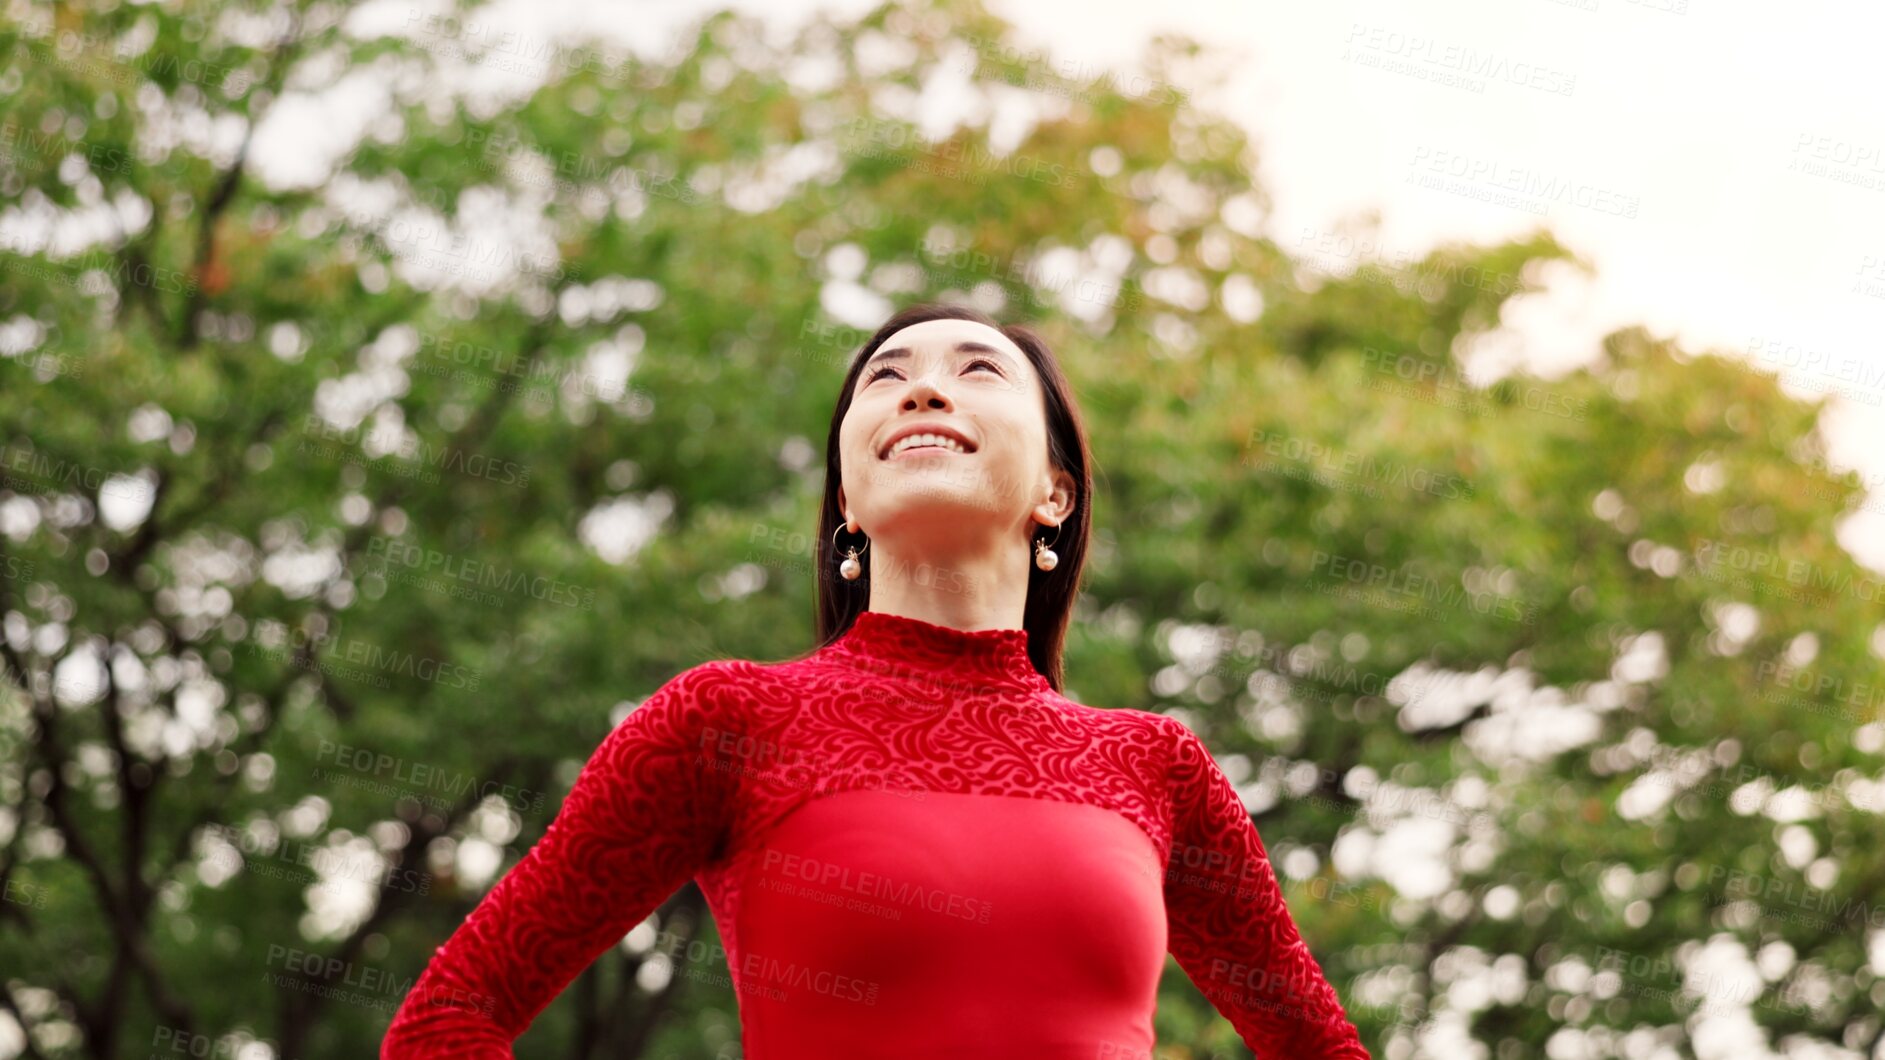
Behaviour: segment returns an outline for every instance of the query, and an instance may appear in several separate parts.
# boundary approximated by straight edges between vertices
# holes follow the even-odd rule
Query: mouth
[[[951,455],[965,455],[961,451],[939,446],[927,445],[925,446],[914,446],[902,449],[885,458],[885,462],[897,462],[912,461]]]
[[[880,460],[895,461],[905,458],[928,457],[939,455],[966,455],[976,451],[975,445],[952,431],[932,430],[911,433],[897,438],[880,453]]]

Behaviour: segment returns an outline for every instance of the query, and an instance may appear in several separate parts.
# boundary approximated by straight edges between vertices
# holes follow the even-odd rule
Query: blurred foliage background
[[[714,15],[657,58],[603,42],[494,31],[475,10],[171,2],[70,5],[8,0],[0,50],[0,1056],[367,1057],[425,959],[548,823],[581,762],[642,695],[706,657],[782,658],[807,648],[822,437],[847,358],[894,305],[946,297],[1037,324],[1063,359],[1088,414],[1099,473],[1095,552],[1068,651],[1073,699],[1178,714],[1202,734],[1245,794],[1306,936],[1378,1057],[1885,1056],[1880,580],[1837,547],[1831,524],[1864,496],[1855,476],[1828,471],[1815,412],[1739,361],[1620,330],[1591,365],[1558,379],[1468,380],[1463,356],[1500,330],[1502,307],[1580,262],[1545,231],[1503,246],[1454,245],[1396,266],[1362,260],[1346,236],[1304,251],[1271,233],[1252,143],[1181,89],[1211,75],[1208,47],[1155,39],[1139,79],[1084,79],[1008,45],[1004,23],[972,1],[892,2],[855,21],[822,16],[784,40],[738,15]],[[580,978],[518,1042],[520,1056],[738,1056],[737,1010],[691,884]],[[1248,1055],[1172,962],[1156,1020],[1163,1058]],[[922,133],[923,86],[941,71],[962,79],[981,112],[941,140]],[[354,137],[307,100],[327,91],[383,107]],[[263,131],[278,150],[345,141],[330,161],[268,172]]]

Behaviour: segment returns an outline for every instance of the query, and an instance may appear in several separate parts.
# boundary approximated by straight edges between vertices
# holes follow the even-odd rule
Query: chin
[[[987,492],[957,486],[926,489],[914,485],[906,488],[885,490],[875,507],[882,513],[877,520],[880,525],[901,523],[928,526],[945,526],[955,535],[983,524],[993,525],[997,519],[994,500]]]
[[[901,494],[932,494],[953,497],[992,494],[991,481],[985,468],[945,461],[930,463],[926,466],[883,464],[875,469],[869,480],[871,487],[888,495]]]

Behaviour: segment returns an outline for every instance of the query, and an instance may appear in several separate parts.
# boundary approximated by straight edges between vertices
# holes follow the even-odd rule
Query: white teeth
[[[926,445],[941,446],[957,453],[966,453],[966,448],[952,437],[932,433],[924,433],[907,436],[901,439],[885,454],[887,458],[913,446]]]

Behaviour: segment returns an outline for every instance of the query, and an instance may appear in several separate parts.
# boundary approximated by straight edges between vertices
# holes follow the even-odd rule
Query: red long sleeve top
[[[840,638],[804,658],[775,664],[716,659],[677,674],[629,714],[594,751],[547,831],[436,952],[397,1012],[382,1045],[382,1060],[511,1058],[511,1043],[573,978],[691,877],[700,883],[719,928],[724,954],[691,947],[669,954],[675,974],[731,980],[740,1008],[744,1054],[756,1060],[844,1057],[1149,1058],[1157,987],[1167,950],[1259,1058],[1368,1057],[1291,918],[1250,815],[1206,748],[1181,722],[1145,711],[1088,707],[1060,697],[1030,663],[1025,629],[964,631],[868,610]]]

